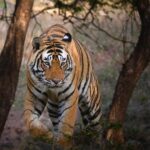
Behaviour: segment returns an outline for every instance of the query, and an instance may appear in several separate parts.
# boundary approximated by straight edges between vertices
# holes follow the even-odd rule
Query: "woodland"
[[[26,79],[25,75],[26,65],[29,56],[32,49],[32,41],[33,37],[38,36],[47,28],[54,24],[61,24],[67,27],[73,35],[85,44],[89,50],[98,79],[100,84],[103,104],[102,105],[103,114],[101,122],[102,128],[101,138],[97,138],[97,133],[93,133],[83,130],[74,135],[74,144],[72,149],[77,150],[83,149],[96,150],[120,150],[124,149],[131,150],[146,150],[150,149],[150,73],[150,0],[144,0],[61,0],[0,0],[0,150],[40,150],[57,149],[50,143],[41,139],[33,139],[25,128],[22,117],[23,111],[23,103],[26,86]]]

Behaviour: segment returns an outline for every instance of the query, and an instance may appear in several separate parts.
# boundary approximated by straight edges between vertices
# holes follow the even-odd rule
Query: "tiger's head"
[[[40,82],[44,83],[46,86],[51,87],[60,87],[65,83],[65,79],[69,76],[72,71],[73,67],[73,64],[72,59],[68,51],[68,45],[71,43],[72,39],[72,35],[71,37],[70,33],[66,33],[59,35],[53,33],[49,35],[43,35],[39,37],[34,38],[33,41],[33,58],[29,65],[30,65],[31,70],[32,72]]]

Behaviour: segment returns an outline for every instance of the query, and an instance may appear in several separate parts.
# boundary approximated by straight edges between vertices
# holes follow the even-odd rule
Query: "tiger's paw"
[[[37,121],[36,124],[34,123],[31,124],[29,130],[29,131],[34,138],[40,139],[48,141],[51,141],[53,138],[53,132],[46,126],[41,122],[39,121]]]

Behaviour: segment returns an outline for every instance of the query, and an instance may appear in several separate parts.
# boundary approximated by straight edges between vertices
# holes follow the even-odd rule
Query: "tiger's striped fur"
[[[24,113],[25,122],[27,126],[33,135],[38,136],[42,135],[51,138],[57,136],[57,141],[63,144],[65,143],[65,135],[72,135],[73,133],[77,112],[78,106],[81,113],[84,125],[93,129],[95,129],[99,126],[99,122],[101,115],[101,104],[99,87],[98,82],[93,71],[90,57],[85,47],[77,40],[72,38],[72,37],[64,27],[60,25],[55,25],[51,27],[39,37],[33,39],[33,51],[27,67],[27,93],[26,93]],[[53,130],[49,128],[40,121],[40,117],[46,105],[47,105],[47,109],[54,128]]]

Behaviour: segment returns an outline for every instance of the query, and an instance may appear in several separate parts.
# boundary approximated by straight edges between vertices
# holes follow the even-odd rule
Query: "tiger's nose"
[[[52,81],[56,84],[57,84],[62,80],[58,79],[53,79]]]

